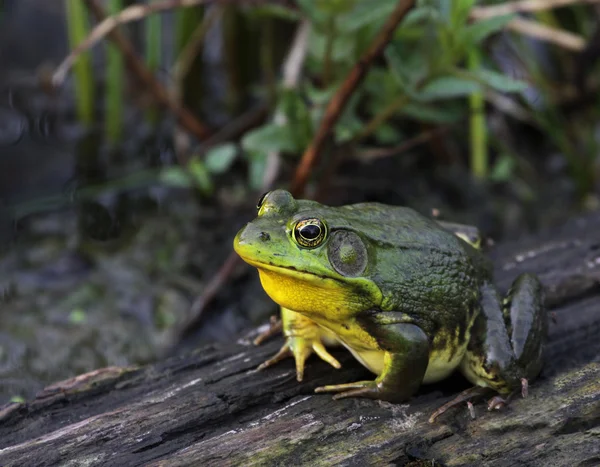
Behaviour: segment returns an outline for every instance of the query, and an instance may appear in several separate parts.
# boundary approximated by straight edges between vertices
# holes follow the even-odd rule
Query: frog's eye
[[[293,231],[295,241],[301,246],[307,248],[313,248],[322,244],[326,237],[327,231],[325,224],[320,220],[315,218],[311,218],[298,221]]]
[[[270,192],[266,192],[262,194],[256,206],[258,212],[259,211],[260,211],[265,199]]]

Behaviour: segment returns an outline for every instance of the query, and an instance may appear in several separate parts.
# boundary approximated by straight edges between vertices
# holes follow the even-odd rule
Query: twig
[[[227,280],[237,265],[239,258],[235,252],[231,252],[230,254],[214,277],[210,280],[203,293],[195,299],[191,307],[189,320],[184,327],[185,330],[191,330],[200,318],[203,311],[208,303],[212,301],[222,286]]]
[[[109,37],[121,51],[125,58],[127,66],[136,77],[148,88],[159,104],[167,108],[174,114],[181,125],[183,127],[197,138],[201,140],[207,138],[210,132],[192,113],[172,100],[167,91],[154,77],[152,73],[138,57],[133,47],[126,37],[117,29],[110,33]],[[87,6],[96,19],[103,24],[105,21],[106,15],[102,7],[98,4],[96,0],[85,0]],[[81,53],[82,44],[72,51],[71,56],[76,52]],[[56,84],[56,70],[52,81]]]
[[[206,140],[202,142],[199,151],[200,154],[205,153],[209,148],[226,141],[234,140],[247,131],[260,125],[268,117],[268,107],[266,103],[262,103],[258,105],[232,120],[217,131]]]
[[[515,18],[508,23],[506,27],[518,33],[532,37],[536,39],[552,43],[569,50],[580,51],[585,48],[585,39],[579,35],[566,31],[550,27],[535,21],[523,18]],[[479,20],[516,13],[520,13],[547,10],[555,8],[578,4],[600,4],[600,0],[521,0],[498,5],[471,8],[470,16],[472,20]]]
[[[480,19],[506,15],[513,13],[517,13],[541,11],[573,5],[580,4],[593,4],[600,3],[600,0],[518,0],[497,5],[474,7],[471,11],[471,16]]]
[[[538,22],[521,18],[515,18],[508,23],[507,27],[516,32],[532,37],[536,39],[555,44],[563,48],[575,51],[581,51],[586,47],[586,42],[584,38],[576,34],[566,31],[547,26]]]
[[[329,102],[317,133],[309,146],[305,151],[296,171],[290,191],[296,196],[301,195],[303,192],[312,168],[326,140],[340,116],[353,92],[362,81],[367,71],[374,60],[381,55],[387,45],[392,38],[394,32],[398,25],[415,3],[415,0],[399,0],[395,9],[383,27],[366,52],[354,66],[336,93]]]
[[[448,132],[451,128],[451,126],[441,126],[421,133],[414,137],[409,139],[398,145],[390,148],[382,148],[367,150],[358,153],[357,157],[364,161],[370,161],[376,159],[384,158],[402,153],[429,141]]]
[[[189,40],[179,55],[172,69],[175,83],[180,83],[188,73],[204,42],[205,37],[208,31],[219,18],[222,14],[222,9],[218,7],[213,9],[209,9],[201,22],[194,30],[191,35]]]

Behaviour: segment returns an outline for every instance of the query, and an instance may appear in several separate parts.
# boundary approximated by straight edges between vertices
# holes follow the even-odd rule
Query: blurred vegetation
[[[74,66],[75,82],[75,89],[77,101],[77,114],[79,121],[85,124],[91,124],[94,119],[94,85],[90,54],[86,52],[81,55]],[[68,30],[69,42],[73,48],[83,41],[89,33],[89,25],[87,13],[83,2],[76,0],[66,0],[66,8],[68,19]]]
[[[535,172],[517,144],[493,130],[488,120],[491,111],[505,119],[503,125],[539,135],[564,157],[581,202],[585,201],[596,185],[598,174],[598,106],[587,106],[566,117],[565,105],[586,90],[573,81],[581,51],[542,41],[523,31],[515,32],[506,26],[516,18],[525,18],[542,27],[586,39],[593,34],[598,22],[595,7],[576,1],[566,7],[523,14],[512,12],[475,20],[473,9],[510,3],[499,1],[451,0],[418,0],[386,48],[384,58],[372,67],[360,88],[355,92],[334,129],[332,147],[346,147],[350,157],[368,158],[373,151],[388,147],[391,158],[400,155],[404,143],[436,129],[445,129],[443,137],[471,155],[460,160],[477,179],[500,183],[518,179],[526,185]],[[203,195],[213,192],[215,175],[227,172],[238,157],[247,163],[249,188],[261,189],[271,153],[293,164],[313,138],[328,102],[397,4],[397,0],[297,0],[286,5],[265,3],[260,6],[214,4],[177,10],[171,27],[166,27],[157,14],[145,18],[145,61],[153,73],[170,69],[171,81],[167,81],[179,103],[192,110],[200,121],[222,127],[259,102],[267,105],[272,118],[242,134],[207,147],[191,148],[185,165],[166,168],[159,176],[164,183],[196,187]],[[119,97],[125,84],[120,64],[111,47],[106,71],[107,125],[111,138],[119,138]],[[293,39],[293,31],[303,20],[310,23],[306,56],[295,86],[285,85],[280,71]],[[91,122],[95,85],[87,53],[79,57],[75,71],[79,119]],[[208,31],[217,31],[221,39],[211,36],[223,56],[223,89],[216,106],[207,79],[205,60]],[[67,0],[71,44],[78,44],[89,30],[82,2]],[[167,30],[174,36],[174,59],[169,64],[160,52]],[[111,1],[112,12],[121,2]]]

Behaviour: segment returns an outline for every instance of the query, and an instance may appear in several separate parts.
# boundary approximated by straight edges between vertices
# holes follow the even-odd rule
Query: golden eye
[[[299,220],[294,229],[294,238],[299,245],[306,248],[313,248],[322,244],[326,237],[327,231],[325,224],[321,220],[314,218]]]

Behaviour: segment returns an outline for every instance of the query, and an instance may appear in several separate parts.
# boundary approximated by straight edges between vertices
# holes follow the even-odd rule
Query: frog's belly
[[[380,375],[384,368],[384,357],[385,351],[379,348],[374,338],[359,327],[349,323],[347,329],[340,326],[334,327],[332,323],[327,323],[327,326],[320,324],[321,328],[327,331],[326,335],[332,340],[336,340],[349,350],[360,363],[376,375]],[[431,383],[439,381],[449,376],[459,365],[466,351],[467,341],[460,345],[457,337],[453,339],[444,339],[442,335],[433,341],[427,369],[422,383]]]
[[[462,352],[458,352],[448,360],[447,353],[433,352],[430,357],[427,369],[423,381],[424,384],[433,383],[442,380],[449,376],[459,365],[464,355],[464,348]],[[382,373],[384,365],[384,351],[380,350],[357,350],[341,342],[353,355],[360,363],[374,373],[378,375]]]

